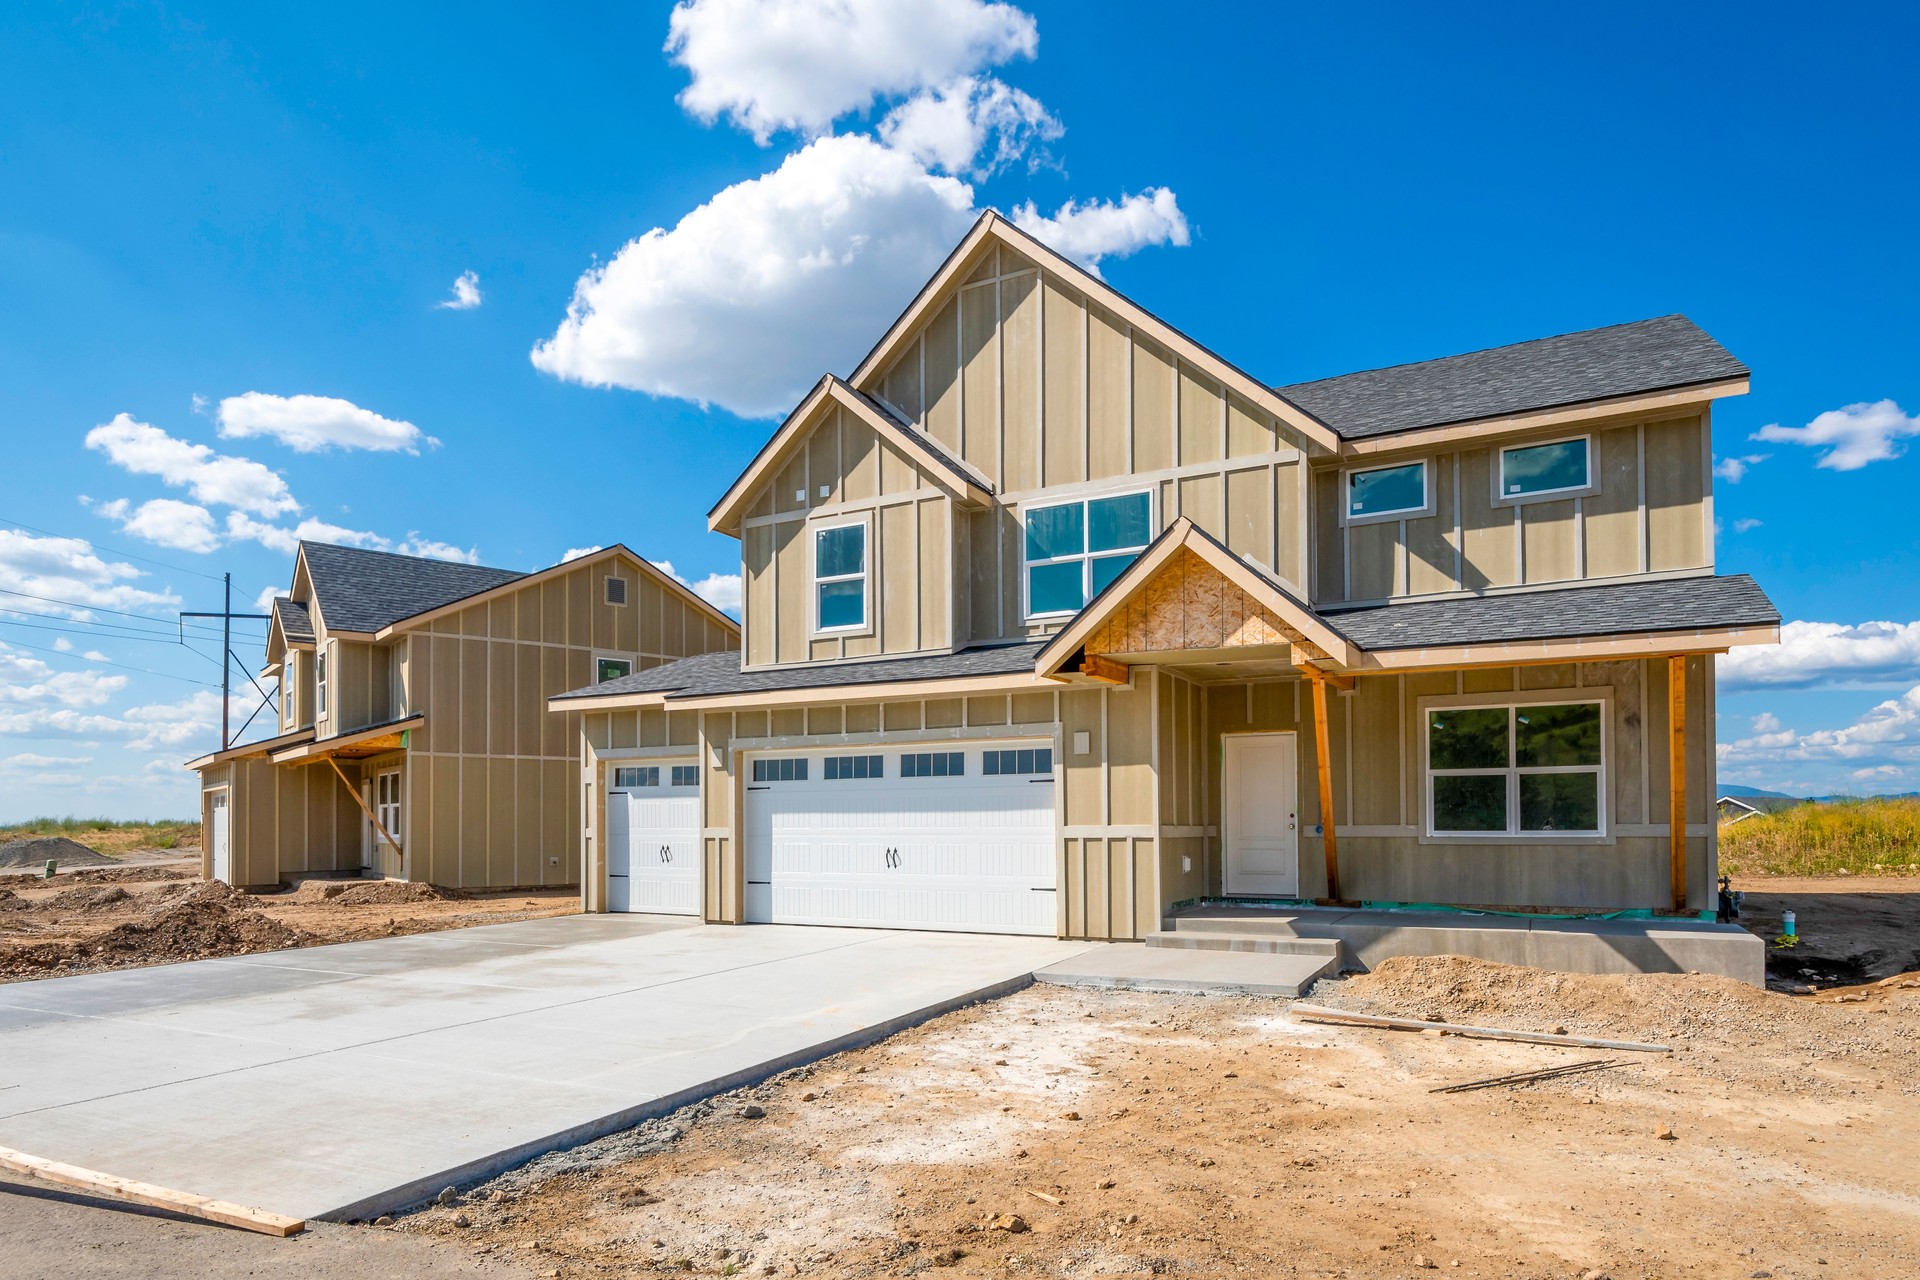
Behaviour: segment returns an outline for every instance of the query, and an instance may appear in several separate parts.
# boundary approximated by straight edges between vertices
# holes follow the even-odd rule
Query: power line
[[[48,647],[9,642],[10,647],[51,654],[55,656],[83,661],[92,666],[106,666],[178,681],[208,688],[219,688],[219,684],[113,662],[93,659]]]
[[[0,522],[14,527],[48,536],[80,542],[96,550],[112,555],[135,560],[158,567],[215,581],[222,580],[217,576],[104,545],[77,535],[59,533],[20,522],[9,517],[0,517]]]
[[[92,612],[104,613],[127,617],[146,622],[158,622],[163,620],[147,615],[69,600],[51,597],[0,587],[0,594],[15,596]]]

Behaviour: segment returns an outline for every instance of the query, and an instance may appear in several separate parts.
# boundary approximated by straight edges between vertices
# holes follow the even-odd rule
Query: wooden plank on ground
[[[1672,1050],[1664,1045],[1573,1036],[1563,1034],[1480,1027],[1407,1018],[1399,1018],[1355,1012],[1295,1002],[1290,1008],[1291,1015],[1303,1020],[1388,1029],[1418,1031],[1434,1030],[1469,1038],[1493,1039],[1608,1049],[1666,1053]]]
[[[264,1234],[287,1238],[306,1229],[304,1220],[114,1176],[0,1147],[0,1167],[27,1177],[121,1199]]]

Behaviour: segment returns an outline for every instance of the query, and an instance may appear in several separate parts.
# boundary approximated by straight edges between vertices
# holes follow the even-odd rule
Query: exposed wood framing
[[[358,790],[353,785],[340,768],[335,757],[327,756],[327,761],[357,805],[366,815],[374,829],[402,861],[402,869],[404,874],[404,854],[401,847],[385,829]]]
[[[1687,767],[1686,744],[1686,655],[1674,655],[1669,658],[1669,831],[1671,887],[1674,910],[1684,910],[1688,898],[1687,869],[1686,779]]]
[[[30,1178],[113,1197],[267,1235],[287,1237],[305,1230],[304,1220],[119,1177],[0,1147],[0,1167]]]
[[[1306,673],[1311,684],[1314,721],[1316,769],[1328,900],[1339,903],[1342,899],[1339,881],[1338,852],[1334,807],[1326,694],[1327,681],[1322,673],[1309,669]]]
[[[1124,664],[1096,654],[1087,654],[1082,657],[1079,667],[1079,673],[1090,678],[1114,685],[1125,686],[1130,683],[1130,669]]]

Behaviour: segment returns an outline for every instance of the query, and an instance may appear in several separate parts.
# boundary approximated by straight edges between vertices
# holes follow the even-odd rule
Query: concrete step
[[[1276,910],[1271,912],[1251,911],[1223,912],[1219,914],[1184,914],[1162,918],[1162,931],[1193,935],[1220,934],[1248,937],[1300,937],[1297,926],[1300,922],[1300,913]]]
[[[1342,944],[1335,938],[1306,938],[1276,934],[1258,934],[1184,930],[1160,930],[1145,937],[1145,945],[1158,948],[1320,956],[1329,959],[1339,959]]]
[[[1320,976],[1339,967],[1337,958],[1331,956],[1144,946],[1125,942],[1100,946],[1034,972],[1035,981],[1056,985],[1165,992],[1298,997]]]

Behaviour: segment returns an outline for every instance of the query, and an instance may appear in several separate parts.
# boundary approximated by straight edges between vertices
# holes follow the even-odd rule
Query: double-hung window
[[[821,632],[864,630],[868,624],[868,572],[867,525],[863,522],[815,528],[813,532],[813,555],[815,630]]]
[[[297,710],[298,670],[297,662],[299,651],[290,649],[286,652],[283,662],[283,672],[280,686],[283,729],[296,728]]]
[[[317,719],[325,717],[328,712],[328,653],[323,648],[315,652],[315,711]]]
[[[1605,833],[1604,701],[1571,701],[1557,703],[1430,707],[1425,712],[1429,834],[1453,837],[1567,835],[1601,836]]]
[[[1590,442],[1587,436],[1541,444],[1501,449],[1499,465],[1499,493],[1502,498],[1513,499],[1559,494],[1586,492],[1591,486]]]
[[[1418,516],[1429,511],[1427,467],[1423,460],[1410,463],[1347,472],[1345,520],[1349,523],[1359,523],[1387,517]]]
[[[1105,587],[1115,580],[1152,540],[1152,503],[1150,492],[1144,491],[1024,508],[1026,614],[1031,618],[1075,614]]]

